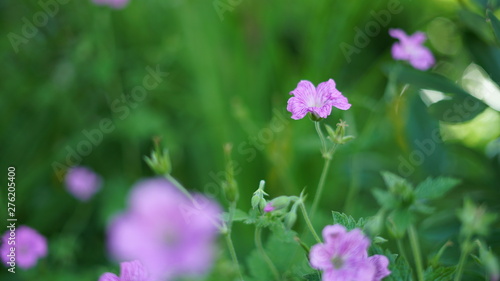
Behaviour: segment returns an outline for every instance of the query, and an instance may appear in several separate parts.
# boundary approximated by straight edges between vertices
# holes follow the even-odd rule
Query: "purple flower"
[[[409,62],[414,68],[421,70],[426,70],[435,64],[435,60],[430,50],[421,44],[427,39],[425,33],[421,32],[417,32],[410,36],[406,35],[404,31],[400,29],[390,29],[389,33],[391,37],[396,38],[401,41],[394,43],[391,50],[392,56],[395,60],[405,60]]]
[[[101,275],[98,281],[149,281],[148,274],[144,266],[143,266],[139,260],[135,260],[130,262],[122,262],[120,265],[120,277],[112,273],[105,273]]]
[[[263,210],[265,212],[270,212],[276,209],[274,208],[276,207],[273,207],[271,202],[267,203]]]
[[[92,0],[95,4],[100,5],[106,5],[111,7],[115,9],[121,9],[125,7],[128,4],[129,0]]]
[[[349,109],[351,105],[345,97],[336,89],[336,85],[333,79],[329,79],[328,81],[320,83],[316,89],[310,81],[304,80],[300,81],[297,86],[298,87],[289,93],[294,96],[288,100],[287,110],[292,113],[292,119],[298,120],[301,119],[309,112],[317,118],[325,118],[330,115],[333,106],[340,109],[345,110]]]
[[[108,247],[111,255],[119,261],[139,259],[147,269],[153,281],[160,280],[171,280],[181,276],[189,276],[205,274],[210,268],[213,261],[214,243],[218,233],[219,218],[222,211],[217,204],[201,195],[193,195],[193,202],[183,194],[165,179],[159,178],[139,182],[130,193],[128,210],[114,218],[108,228]]]
[[[80,166],[70,168],[66,175],[65,182],[67,189],[73,196],[81,201],[88,201],[100,188],[102,180],[99,175],[98,175],[88,168]]]
[[[342,225],[330,225],[325,227],[322,232],[325,243],[315,245],[311,248],[310,255],[310,262],[312,267],[323,271],[322,281],[379,281],[390,273],[387,269],[388,261],[386,257],[378,255],[368,257],[367,250],[370,244],[369,240],[358,228],[348,232]]]
[[[380,255],[375,255],[368,258],[370,262],[374,265],[375,269],[375,275],[373,279],[371,280],[375,281],[379,281],[386,277],[386,276],[390,275],[391,271],[388,270],[389,261],[386,256]]]
[[[14,228],[7,231],[2,238],[2,244],[0,250],[2,260],[6,265],[11,266],[9,263],[13,262],[21,268],[26,269],[33,267],[37,264],[38,259],[45,257],[47,254],[47,243],[46,238],[33,229],[27,226],[21,225],[14,230]],[[11,248],[15,248],[15,252],[11,252]],[[10,259],[15,258],[14,261]],[[15,241],[15,244],[12,242]]]

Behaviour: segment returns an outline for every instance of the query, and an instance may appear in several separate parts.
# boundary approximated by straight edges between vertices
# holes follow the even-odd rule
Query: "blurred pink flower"
[[[9,266],[10,259],[12,255],[11,251],[11,247],[15,247],[15,264],[21,268],[26,269],[33,267],[37,264],[38,259],[45,257],[47,254],[47,243],[46,238],[33,229],[27,226],[21,225],[15,229],[15,235],[16,236],[11,236],[11,230],[8,230],[3,236],[0,251],[2,261]],[[15,237],[15,240],[10,238]],[[15,241],[15,244],[11,243]]]
[[[141,261],[151,275],[153,281],[160,280],[171,280],[180,276],[202,275],[208,271],[213,263],[214,243],[218,233],[219,219],[221,212],[219,205],[201,195],[193,195],[194,203],[165,179],[157,178],[142,181],[135,185],[129,196],[129,207],[127,211],[114,218],[108,228],[108,248],[112,256],[120,261],[137,259]]]
[[[88,168],[81,166],[69,168],[65,178],[65,182],[67,189],[73,196],[81,201],[87,201],[100,189],[102,181],[99,175],[98,175]]]
[[[274,208],[276,207],[273,207],[271,202],[268,202],[264,208],[263,211],[266,212],[270,212],[276,209]]]
[[[337,224],[326,226],[322,233],[325,243],[315,245],[311,248],[310,255],[310,263],[313,268],[323,271],[322,281],[348,281],[352,280],[363,281],[379,281],[384,277],[391,273],[387,268],[388,260],[385,256],[379,255],[375,255],[369,258],[367,251],[371,241],[358,229],[347,232],[344,226]]]
[[[129,0],[92,0],[95,4],[102,5],[106,5],[111,7],[115,9],[121,9],[125,7],[128,4]]]
[[[344,110],[348,110],[351,106],[348,102],[347,98],[342,95],[336,88],[336,85],[333,79],[329,79],[328,81],[320,83],[317,88],[309,81],[303,80],[298,83],[297,88],[290,92],[290,95],[294,95],[288,101],[287,110],[292,113],[291,118],[296,120],[301,119],[310,111],[316,118],[325,118],[330,115],[333,106],[334,107]]]
[[[410,36],[406,35],[404,31],[400,29],[390,29],[389,33],[391,37],[396,38],[401,41],[394,43],[391,50],[392,56],[395,60],[403,60],[407,61],[415,68],[421,70],[426,70],[435,64],[435,60],[430,50],[426,47],[422,45],[426,38],[425,33],[421,32],[417,32]]]
[[[120,277],[112,273],[105,273],[101,275],[98,281],[148,281],[150,280],[148,276],[147,272],[143,265],[139,261],[135,260],[130,262],[122,262],[120,265]]]

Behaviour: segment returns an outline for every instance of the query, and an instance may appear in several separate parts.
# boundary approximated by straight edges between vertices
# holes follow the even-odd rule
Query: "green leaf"
[[[464,36],[464,43],[472,57],[473,61],[477,64],[482,67],[494,82],[498,85],[500,85],[500,49],[496,47],[487,44],[476,36],[470,33],[466,33]]]
[[[321,278],[320,274],[316,272],[317,273],[310,273],[303,276],[303,280],[308,281],[320,281],[321,279]]]
[[[462,122],[470,120],[483,111],[487,106],[480,100],[470,94],[454,82],[443,76],[435,73],[423,72],[404,65],[396,65],[391,71],[397,72],[396,77],[398,82],[410,84],[420,89],[428,89],[443,92],[448,98],[432,104],[428,108],[430,114],[439,120],[449,122]]]
[[[346,214],[334,211],[332,212],[333,220],[333,224],[339,224],[344,226],[347,230],[351,230],[355,228],[363,228],[367,221],[363,218],[361,218],[357,221],[351,216],[346,215]]]
[[[291,279],[283,279],[286,280],[300,280],[304,275],[315,272],[313,268],[308,267],[304,268],[303,264],[307,262],[307,256],[304,254],[297,254],[302,252],[299,245],[294,241],[287,242],[282,240],[281,238],[272,233],[264,243],[265,251],[276,267],[281,277],[282,276],[290,276]],[[247,259],[248,270],[252,280],[274,280],[273,276],[267,264],[258,250],[254,249],[250,254]]]
[[[410,211],[411,210],[405,209],[400,209],[393,211],[388,217],[388,227],[389,229],[392,233],[394,237],[399,238],[403,237],[406,232],[406,231],[413,221],[413,216]]]
[[[435,118],[441,121],[452,123],[460,123],[472,120],[474,118],[486,109],[488,106],[481,101],[472,96],[460,96],[449,99],[441,100],[435,103],[431,104],[428,108],[429,114]]]
[[[234,221],[244,221],[249,219],[249,215],[245,212],[239,209],[236,209],[232,219]],[[228,212],[224,212],[223,214],[223,218],[226,223],[229,219],[229,214]]]
[[[469,93],[452,81],[445,77],[441,75],[434,73],[428,72],[424,72],[413,68],[409,66],[403,65],[397,64],[399,65],[392,65],[392,67],[387,67],[385,72],[396,71],[396,80],[401,83],[410,84],[418,88],[423,89],[427,89],[439,91],[444,93],[451,97],[458,96],[469,96]]]
[[[428,199],[430,200],[439,198],[446,194],[447,192],[459,184],[460,180],[454,178],[440,177],[435,179],[429,178],[419,184],[416,189],[415,192],[417,199]]]
[[[403,198],[407,198],[411,197],[413,191],[413,187],[411,183],[410,183],[405,179],[401,177],[386,171],[384,171],[383,173],[382,171],[382,176],[386,185],[391,193],[395,195],[399,196]]]
[[[428,206],[428,205],[422,202],[417,201],[416,203],[412,205],[412,210],[414,210],[420,213],[424,214],[429,215],[433,214],[436,208]]]
[[[443,281],[447,281],[452,280],[452,277],[455,272],[456,268],[455,266],[447,267],[439,266],[441,267],[430,267],[425,270],[424,275],[424,280]]]
[[[376,200],[378,204],[382,207],[386,209],[393,209],[398,205],[398,201],[396,199],[391,193],[384,191],[380,189],[374,189],[373,188],[372,193]]]
[[[500,20],[497,19],[491,10],[488,9],[487,12],[487,18],[488,18],[490,22],[496,38],[498,43],[499,41],[500,43]]]
[[[460,10],[458,13],[459,18],[461,23],[463,24],[478,37],[487,42],[492,43],[494,42],[493,34],[489,31],[490,29],[486,20],[484,17],[470,11],[464,10]]]
[[[411,186],[411,184],[406,181],[406,179],[394,174],[387,171],[384,171],[381,173],[385,183],[389,190],[391,190],[395,189],[400,185],[404,185]]]

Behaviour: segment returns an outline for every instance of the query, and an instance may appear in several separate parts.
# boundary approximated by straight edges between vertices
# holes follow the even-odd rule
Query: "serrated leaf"
[[[394,190],[398,188],[398,186],[407,186],[412,187],[412,185],[403,178],[387,171],[384,171],[381,173],[385,183],[389,190]]]
[[[418,212],[423,214],[430,215],[434,213],[435,209],[434,207],[431,207],[422,202],[416,202],[412,207],[412,209]]]
[[[339,224],[344,226],[347,230],[351,230],[355,228],[363,228],[367,221],[363,218],[361,218],[357,221],[351,216],[346,215],[346,214],[334,211],[332,212],[333,220],[333,224]]]
[[[429,178],[419,184],[416,189],[415,192],[417,199],[426,199],[431,200],[440,198],[453,188],[459,184],[460,180],[454,178],[440,177],[435,179]]]
[[[382,190],[380,189],[374,189],[373,188],[372,193],[376,200],[379,205],[384,208],[389,209],[389,210],[394,208],[397,206],[398,202],[394,196],[390,193]]]

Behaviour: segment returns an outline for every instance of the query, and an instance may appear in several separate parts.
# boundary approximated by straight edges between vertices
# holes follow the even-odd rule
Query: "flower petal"
[[[369,257],[369,261],[374,265],[375,269],[375,275],[373,281],[379,281],[383,279],[385,277],[391,274],[391,270],[388,270],[389,261],[387,257],[382,255],[376,255]]]
[[[120,281],[120,278],[116,275],[112,273],[107,272],[107,273],[102,274],[98,280],[99,281]]]
[[[320,83],[317,88],[317,92],[320,96],[324,104],[330,106],[334,106],[339,109],[346,110],[352,106],[348,102],[347,98],[342,95],[341,92],[336,89],[336,84],[333,79],[329,79],[328,81]],[[325,117],[321,116],[319,117],[326,118],[331,112],[331,107]]]
[[[389,29],[389,35],[394,38],[396,38],[402,41],[405,41],[408,37],[405,32],[401,29]]]
[[[401,43],[395,42],[397,43],[394,43],[391,49],[391,53],[392,57],[396,60],[405,60],[409,59],[410,56],[409,55],[403,47]]]
[[[410,55],[409,61],[412,66],[417,69],[425,71],[431,67],[435,64],[435,60],[430,50],[425,47],[421,46],[418,47],[420,48],[416,48],[413,54]]]
[[[122,262],[120,265],[121,269],[120,276],[121,281],[146,281],[148,277],[147,271],[146,270],[140,261],[136,260],[129,262]]]
[[[331,225],[325,226],[322,232],[322,235],[324,240],[326,244],[334,243],[338,238],[346,233],[346,231],[345,227],[339,224],[334,224],[336,225]]]
[[[324,244],[315,244],[311,249],[309,254],[310,262],[311,266],[316,269],[320,269],[324,270],[329,269],[333,267],[333,265],[331,261],[332,257],[332,253],[329,251],[328,247]]]
[[[423,44],[426,40],[426,34],[423,32],[415,32],[415,33],[408,37],[408,41],[412,43],[412,44],[419,45]]]

